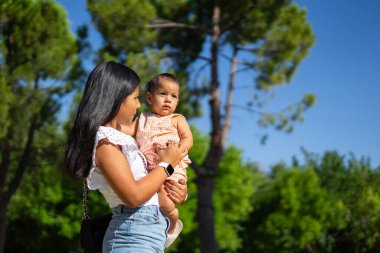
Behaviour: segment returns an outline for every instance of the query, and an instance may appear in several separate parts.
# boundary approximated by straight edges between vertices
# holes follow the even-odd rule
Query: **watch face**
[[[170,163],[167,168],[167,170],[170,176],[171,175],[174,173],[174,169]]]

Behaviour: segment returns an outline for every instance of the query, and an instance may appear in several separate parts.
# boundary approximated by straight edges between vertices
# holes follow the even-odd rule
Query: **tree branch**
[[[231,107],[233,91],[234,82],[235,82],[237,64],[238,62],[238,58],[237,53],[238,55],[238,49],[235,48],[233,54],[231,61],[230,72],[229,77],[228,88],[226,98],[225,112],[225,116],[222,128],[222,138],[221,143],[222,141],[222,146],[224,147],[226,143],[230,125],[231,115]]]
[[[256,113],[262,115],[266,114],[266,112],[261,111],[253,109],[253,108],[246,106],[239,105],[235,104],[230,104],[230,106],[240,109],[246,110],[247,111],[251,113]]]
[[[200,55],[194,54],[193,52],[189,51],[176,51],[178,52],[171,51],[173,52],[168,52],[166,55],[169,57],[175,57],[179,55],[183,55],[184,53],[184,55],[195,56],[199,59],[206,61],[209,63],[211,62],[211,59],[207,57]]]
[[[5,139],[2,144],[2,154],[0,166],[0,203],[3,203],[4,197],[5,186],[6,178],[11,160],[10,157],[11,157],[12,145],[12,137],[13,135],[11,127]]]
[[[236,73],[245,71],[249,70],[253,70],[252,67],[244,67],[246,68],[241,68],[236,70]]]
[[[146,28],[184,28],[186,29],[200,31],[206,33],[210,35],[212,34],[212,30],[207,29],[198,26],[181,23],[176,22],[168,20],[161,18],[155,18],[151,24],[145,25]]]
[[[239,105],[235,104],[229,104],[232,106],[241,109],[245,110],[251,113],[254,113],[262,115],[267,114],[277,114],[285,112],[289,110],[289,106],[296,106],[300,104],[302,102],[296,102],[292,104],[291,104],[284,108],[276,112],[266,112],[257,110],[252,108],[253,107]]]
[[[223,53],[220,53],[221,56],[230,61],[234,60],[233,59],[233,58]]]
[[[205,64],[198,68],[198,69],[194,76],[195,76],[194,81],[196,83],[200,74],[203,70],[203,69],[209,65],[209,63],[207,63]],[[197,88],[197,85],[196,86]]]
[[[249,48],[241,47],[237,47],[238,51],[239,50],[250,52],[254,54],[255,52],[256,54],[258,50],[257,46],[256,48]]]
[[[31,118],[31,122],[29,126],[28,133],[25,146],[24,146],[21,158],[21,160],[19,161],[17,169],[12,179],[9,184],[6,192],[4,192],[3,199],[2,201],[5,201],[5,203],[8,203],[13,195],[14,195],[20,184],[28,164],[28,161],[32,150],[34,139],[35,133],[37,129],[38,115],[37,113]],[[39,80],[40,76],[38,72],[35,77],[34,84],[34,91],[39,90]]]
[[[34,138],[36,121],[36,117],[34,117],[28,131],[27,143],[26,144],[24,148],[22,157],[20,162],[19,162],[17,170],[14,177],[13,178],[10,183],[7,191],[4,196],[4,201],[9,202],[11,198],[18,188],[21,182],[23,176],[26,169],[28,160],[31,153]]]

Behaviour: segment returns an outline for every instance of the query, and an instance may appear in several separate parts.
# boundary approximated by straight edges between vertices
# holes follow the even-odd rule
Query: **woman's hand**
[[[184,179],[180,179],[178,182],[178,183],[172,180],[168,179],[169,180],[166,180],[164,184],[164,188],[167,193],[168,197],[176,204],[182,204],[186,201],[187,197],[187,185]]]
[[[179,143],[172,142],[168,142],[164,148],[158,148],[158,154],[160,163],[161,162],[165,162],[171,164],[174,168],[187,154],[187,150],[185,146]]]

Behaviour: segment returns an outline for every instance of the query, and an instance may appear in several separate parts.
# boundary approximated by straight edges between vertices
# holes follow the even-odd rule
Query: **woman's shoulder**
[[[100,126],[97,133],[96,140],[98,141],[105,138],[110,142],[117,145],[133,145],[135,144],[135,140],[130,136],[113,128],[109,127]]]

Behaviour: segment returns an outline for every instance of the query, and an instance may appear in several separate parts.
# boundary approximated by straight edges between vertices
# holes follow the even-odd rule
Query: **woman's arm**
[[[164,168],[159,166],[143,178],[137,181],[134,178],[129,165],[127,161],[121,152],[118,146],[108,142],[109,143],[102,143],[97,147],[96,154],[96,161],[97,165],[102,171],[106,179],[120,199],[130,207],[136,207],[144,203],[156,193],[167,178],[168,176]],[[166,149],[159,151],[160,161],[166,162],[175,166],[187,153],[182,144],[170,143]]]

